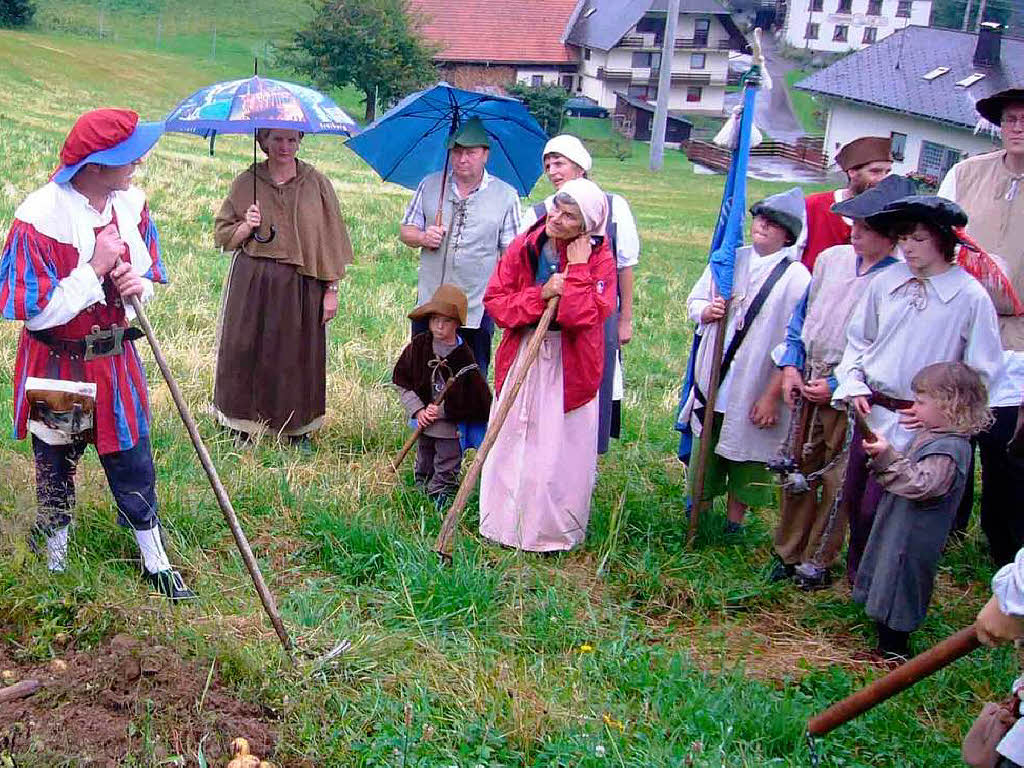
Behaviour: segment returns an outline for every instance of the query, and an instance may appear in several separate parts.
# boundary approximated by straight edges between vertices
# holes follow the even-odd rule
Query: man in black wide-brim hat
[[[1024,299],[1024,87],[1004,90],[978,101],[975,106],[981,116],[1000,129],[1002,145],[1000,150],[969,158],[953,166],[942,183],[938,194],[956,202],[969,214],[967,233],[987,252],[1001,258],[1005,273],[1018,297]],[[1019,500],[1024,490],[1020,467],[1006,452],[1017,425],[1024,388],[1024,316],[1015,314],[1013,304],[997,285],[986,285],[999,313],[1000,334],[1007,366],[1005,375],[992,387],[991,398],[995,420],[990,428],[978,436],[982,473],[981,520],[995,565],[1002,565],[1012,561],[1018,548],[1024,545],[1024,515],[1019,514]],[[964,494],[968,515],[970,498],[969,492]]]

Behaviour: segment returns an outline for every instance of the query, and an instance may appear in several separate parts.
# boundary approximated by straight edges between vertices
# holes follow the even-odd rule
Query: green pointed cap
[[[489,138],[483,123],[479,117],[473,117],[462,125],[460,129],[449,139],[448,144],[449,149],[457,145],[464,147],[485,147],[489,148],[490,144]]]

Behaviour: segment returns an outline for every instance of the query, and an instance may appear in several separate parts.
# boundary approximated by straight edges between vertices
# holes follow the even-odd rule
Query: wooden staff
[[[854,404],[850,409],[853,415],[854,422],[861,432],[862,438],[868,442],[877,442],[877,436],[867,422],[865,415],[860,412]]]
[[[505,396],[501,403],[495,416],[491,419],[483,441],[458,491],[454,501],[443,522],[435,544],[435,551],[446,561],[451,561],[453,540],[458,521],[479,476],[485,459],[494,443],[526,377],[529,370],[539,353],[540,346],[555,314],[560,297],[556,295],[549,299],[548,303],[528,344],[513,382],[509,385]]]
[[[424,428],[418,425],[416,429],[406,441],[399,452],[392,460],[392,469],[397,473],[402,462],[413,446],[423,433]],[[439,393],[433,398],[432,403],[439,406],[458,377],[471,370],[478,369],[478,365],[474,363],[466,366],[448,378]]]
[[[807,724],[807,733],[813,737],[820,737],[840,726],[980,647],[974,624],[963,629],[874,682],[833,705],[823,712],[811,718]]]
[[[711,442],[715,409],[720,383],[721,366],[724,350],[728,313],[731,301],[727,299],[725,303],[725,312],[717,324],[717,333],[712,353],[711,373],[705,405],[701,434],[699,438],[697,462],[694,471],[695,475],[691,493],[692,505],[688,535],[688,542],[692,544],[696,534],[699,517],[703,507],[703,496],[708,464],[708,452],[714,448]]]
[[[217,500],[266,612],[290,661],[294,664],[291,641],[284,627],[273,596],[267,586],[234,510],[174,377],[163,355],[159,344],[138,297],[133,295],[129,299],[139,322],[150,344],[156,361],[166,382]]]

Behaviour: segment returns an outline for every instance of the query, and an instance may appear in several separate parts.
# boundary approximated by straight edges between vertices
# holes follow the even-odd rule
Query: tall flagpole
[[[691,493],[692,507],[689,524],[688,540],[691,544],[696,534],[699,518],[705,504],[703,498],[708,466],[708,453],[712,449],[711,438],[720,380],[728,313],[732,293],[731,268],[737,246],[742,240],[745,215],[745,187],[746,167],[756,94],[764,61],[761,45],[761,29],[754,29],[754,47],[753,66],[747,76],[738,138],[726,184],[725,196],[733,195],[728,212],[728,219],[720,246],[713,249],[710,260],[714,277],[715,265],[729,268],[728,286],[718,285],[713,278],[715,288],[725,300],[726,313],[717,324],[712,357],[710,376],[704,407],[704,414]],[[729,190],[730,181],[736,186]]]

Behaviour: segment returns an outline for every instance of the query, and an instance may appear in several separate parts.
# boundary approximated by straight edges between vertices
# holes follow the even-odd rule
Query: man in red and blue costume
[[[134,111],[102,108],[80,116],[68,135],[60,152],[60,165],[48,184],[30,194],[17,209],[0,260],[0,311],[5,319],[23,321],[14,376],[14,431],[18,440],[31,436],[37,478],[38,532],[46,538],[47,564],[53,573],[66,570],[69,527],[75,500],[74,470],[89,443],[94,444],[118,508],[118,524],[132,528],[141,553],[144,579],[172,601],[195,597],[169,562],[162,542],[155,489],[155,473],[149,439],[150,418],[145,370],[133,342],[143,334],[129,323],[135,318],[128,297],[152,298],[154,284],[167,282],[157,234],[143,192],[131,183],[135,169],[163,133],[163,123],[142,123]],[[28,391],[40,385],[59,390],[64,386],[88,388],[94,398],[91,429],[80,431],[62,429],[29,402]]]

